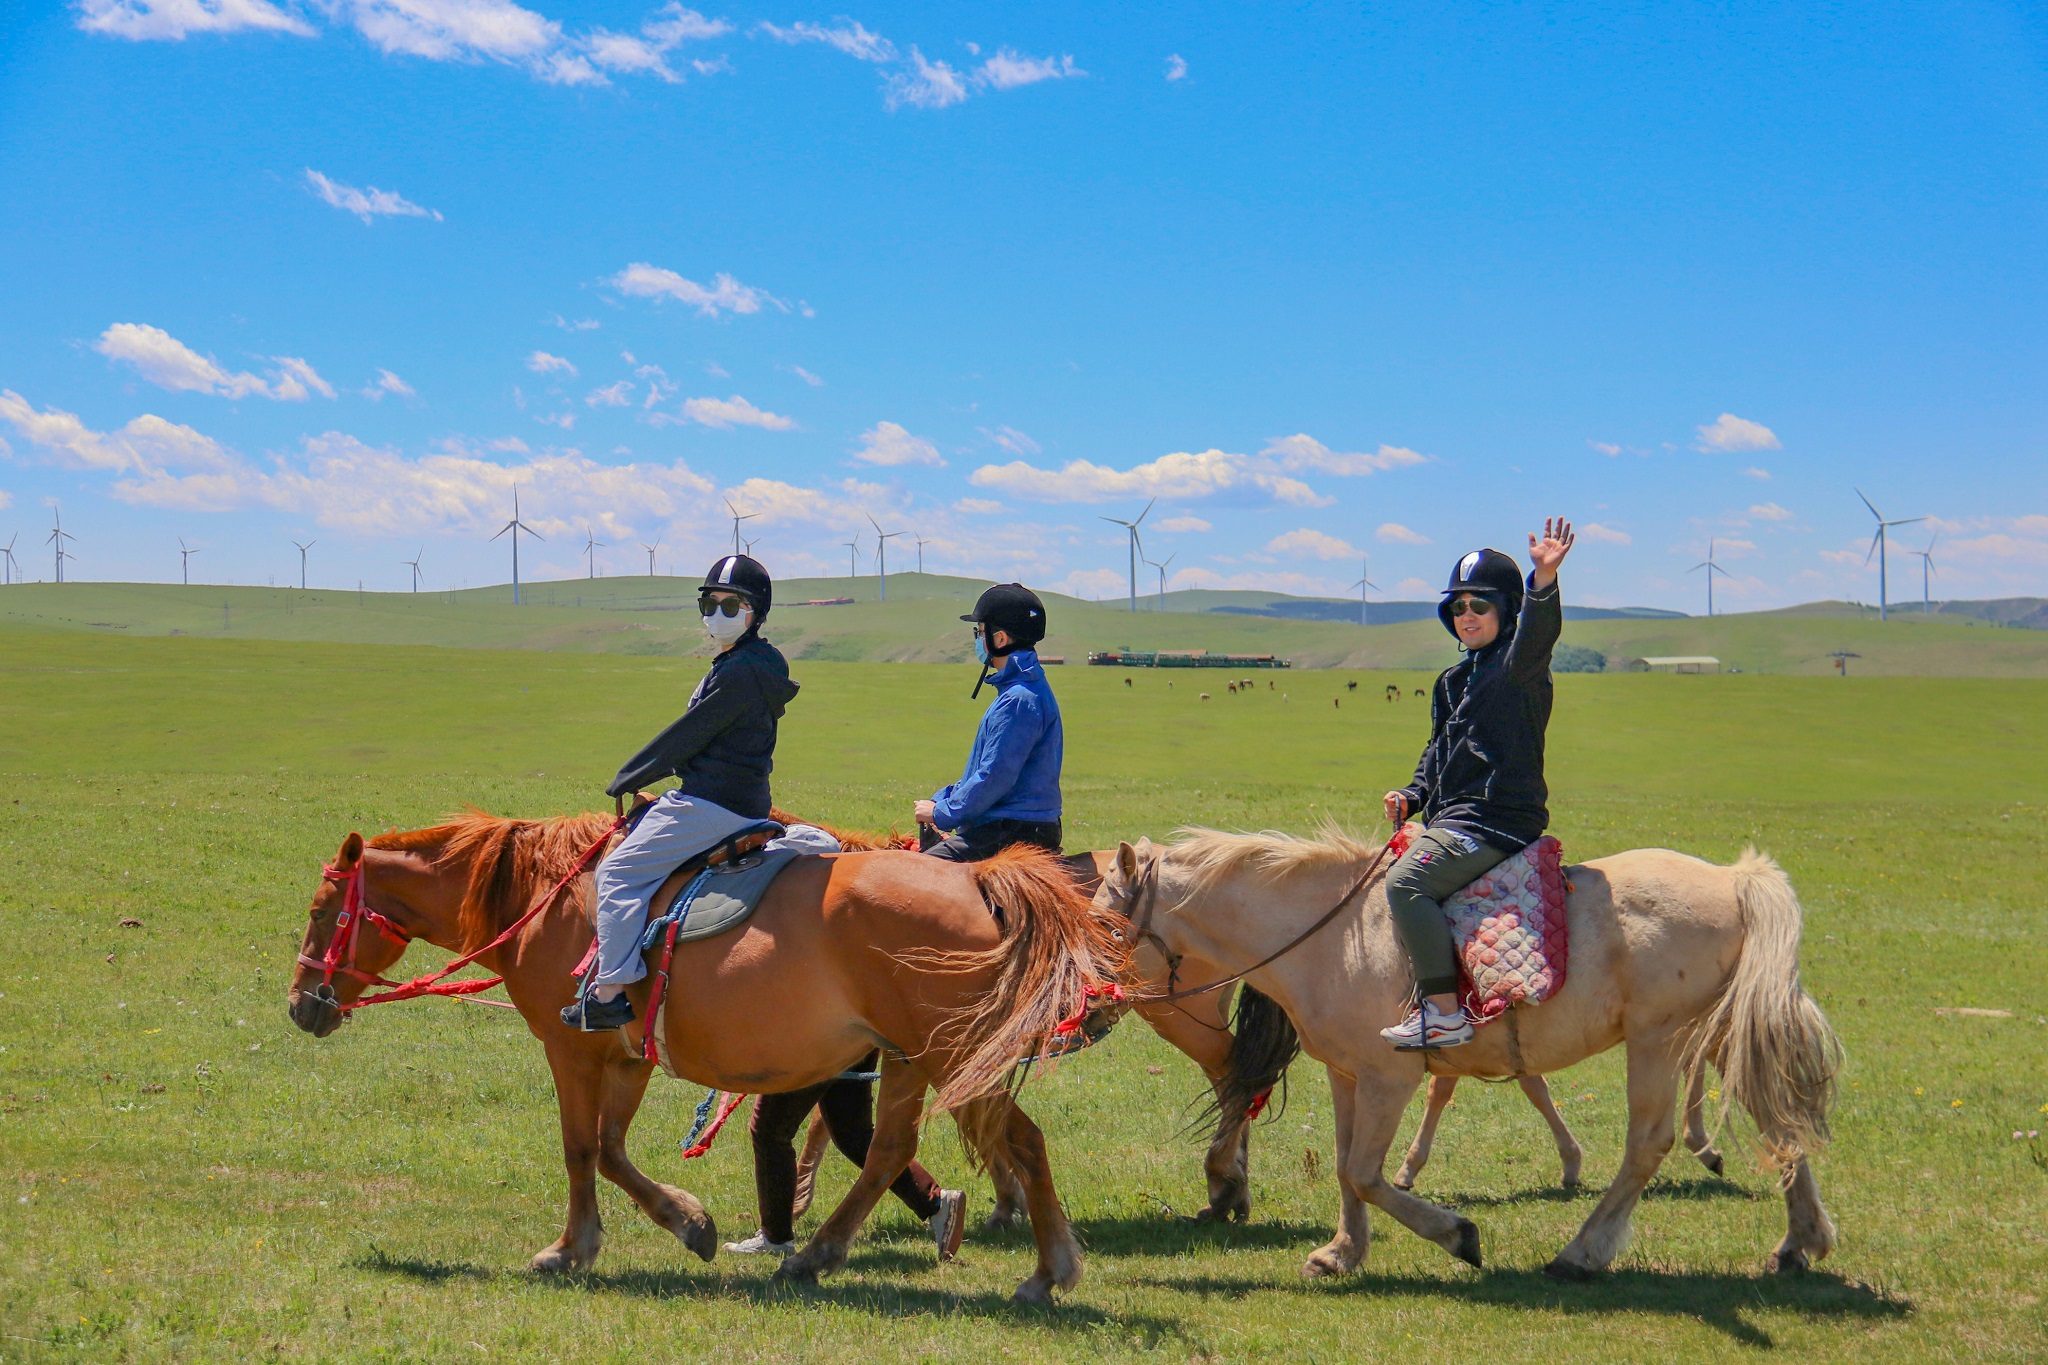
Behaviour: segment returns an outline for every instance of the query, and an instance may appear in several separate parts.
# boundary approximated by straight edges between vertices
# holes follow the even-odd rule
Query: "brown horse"
[[[1023,1184],[1039,1255],[1035,1273],[1016,1290],[1020,1301],[1044,1301],[1079,1281],[1082,1256],[1056,1195],[1042,1134],[1002,1085],[1014,1062],[1049,1051],[1090,990],[1117,981],[1128,963],[1122,941],[1050,855],[1022,848],[967,866],[896,851],[802,859],[782,874],[752,917],[724,935],[676,947],[663,1038],[677,1072],[702,1085],[757,1094],[793,1090],[829,1079],[879,1046],[884,1054],[875,1140],[853,1189],[778,1277],[808,1280],[839,1267],[871,1208],[914,1154],[927,1089],[960,1118],[974,1150],[996,1153]],[[347,881],[360,875],[361,898],[393,931],[356,937],[353,965],[369,977],[389,971],[413,937],[454,952],[487,944],[571,869],[609,822],[596,814],[536,822],[469,814],[428,829],[344,841],[312,903],[301,965],[287,993],[293,1022],[318,1037],[332,1034],[365,987],[347,976],[324,990],[318,962],[335,932]],[[556,1089],[571,1198],[564,1233],[532,1259],[541,1272],[586,1268],[603,1241],[593,1178],[600,1171],[706,1261],[718,1245],[712,1219],[690,1193],[649,1179],[626,1157],[625,1136],[654,1067],[641,1059],[640,1027],[592,1035],[568,1029],[557,1016],[577,990],[570,972],[592,941],[591,886],[586,873],[480,965],[504,976],[507,993],[546,1050]],[[629,988],[637,1014],[646,1018],[650,981]]]

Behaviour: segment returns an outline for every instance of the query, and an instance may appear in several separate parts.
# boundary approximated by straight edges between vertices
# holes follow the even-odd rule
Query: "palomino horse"
[[[1283,952],[1245,977],[1272,1006],[1262,1031],[1278,1037],[1298,1032],[1301,1047],[1326,1065],[1332,1086],[1342,1204],[1336,1237],[1309,1257],[1304,1275],[1351,1272],[1368,1254],[1368,1204],[1476,1266],[1481,1262],[1478,1231],[1472,1221],[1394,1187],[1383,1168],[1404,1109],[1426,1071],[1489,1077],[1552,1072],[1621,1043],[1627,1048],[1630,1125],[1620,1173],[1574,1239],[1547,1267],[1552,1275],[1582,1279],[1607,1267],[1626,1242],[1633,1207],[1672,1143],[1679,1078],[1710,1063],[1722,1073],[1725,1096],[1754,1118],[1767,1155],[1783,1171],[1789,1230],[1770,1258],[1774,1269],[1797,1269],[1826,1256],[1837,1240],[1807,1158],[1825,1145],[1840,1052],[1833,1032],[1798,980],[1799,904],[1775,863],[1750,849],[1730,868],[1664,850],[1634,850],[1570,869],[1571,972],[1556,997],[1487,1026],[1464,1047],[1425,1054],[1396,1052],[1377,1032],[1400,1018],[1413,994],[1411,969],[1393,931],[1382,881],[1360,884],[1379,849],[1330,832],[1318,839],[1189,830],[1172,846],[1122,845],[1095,899],[1130,917],[1136,937],[1155,933],[1171,950],[1212,963],[1252,964],[1288,945],[1334,905],[1354,905],[1322,929],[1313,950]],[[1234,1073],[1223,1089],[1243,1093],[1245,1083]]]
[[[899,851],[838,855],[792,863],[746,923],[714,938],[675,946],[663,1039],[676,1070],[698,1084],[753,1094],[792,1090],[827,1080],[877,1047],[884,1049],[876,1134],[860,1176],[836,1210],[778,1275],[809,1280],[843,1265],[850,1242],[888,1185],[913,1157],[927,1088],[974,1135],[970,1150],[998,1153],[1022,1181],[1038,1250],[1036,1273],[1016,1290],[1019,1300],[1043,1301],[1078,1282],[1083,1257],[1055,1192],[1041,1132],[1001,1087],[1014,1062],[1058,1047],[1062,1025],[1099,986],[1116,982],[1127,962],[1122,940],[1049,854],[1015,849],[984,863],[961,865]],[[611,821],[595,814],[532,823],[471,814],[428,829],[344,840],[316,895],[289,999],[292,1021],[317,1037],[333,1033],[370,980],[391,969],[413,937],[454,952],[484,946],[570,872]],[[625,1137],[654,1067],[641,1059],[640,1027],[589,1035],[564,1026],[557,1015],[578,989],[570,974],[592,940],[589,876],[578,877],[508,942],[477,960],[503,977],[507,993],[546,1050],[558,1098],[571,1201],[563,1235],[533,1258],[535,1270],[564,1272],[590,1266],[602,1241],[593,1174],[600,1171],[706,1261],[718,1245],[712,1220],[691,1194],[646,1178],[626,1156]],[[324,974],[320,967],[352,884],[365,914],[351,919],[350,972]],[[629,988],[638,1017],[646,1019],[651,981]],[[357,932],[367,917],[382,933]]]

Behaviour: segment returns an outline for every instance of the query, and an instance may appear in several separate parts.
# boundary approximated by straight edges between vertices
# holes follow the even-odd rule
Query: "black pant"
[[[921,850],[929,855],[956,862],[970,862],[986,860],[1007,847],[1017,844],[1033,845],[1057,854],[1062,851],[1062,825],[1060,821],[1041,822],[1006,819],[995,819],[957,831]]]
[[[872,1082],[835,1080],[798,1091],[760,1096],[750,1124],[761,1229],[772,1243],[793,1241],[793,1210],[796,1186],[795,1134],[813,1107],[820,1108],[836,1147],[857,1166],[864,1165],[873,1137]],[[940,1186],[914,1159],[889,1187],[918,1219],[927,1220],[938,1210]],[[876,1068],[877,1054],[871,1053],[852,1069],[867,1072]]]

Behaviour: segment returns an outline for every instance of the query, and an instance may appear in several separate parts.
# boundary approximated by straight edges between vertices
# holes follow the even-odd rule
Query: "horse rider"
[[[1058,854],[1062,841],[1060,779],[1063,756],[1063,728],[1058,704],[1034,650],[1047,633],[1047,613],[1038,595],[1018,583],[992,585],[980,595],[972,612],[959,618],[972,624],[975,655],[982,668],[972,697],[991,680],[997,693],[982,718],[961,779],[914,803],[913,814],[922,831],[950,831],[935,841],[925,833],[925,853],[960,862],[981,861],[1014,844],[1036,845]]]
[[[560,1015],[567,1026],[587,1032],[617,1029],[635,1018],[622,988],[646,975],[641,946],[653,895],[676,868],[771,814],[770,779],[779,720],[798,691],[782,654],[758,633],[772,606],[772,582],[764,566],[746,555],[727,555],[714,563],[699,588],[699,612],[717,653],[681,717],[655,737],[621,768],[605,791],[616,798],[673,775],[678,785],[645,808],[628,834],[600,863],[595,873],[597,956],[585,989]]]
[[[1419,1000],[1405,1020],[1380,1032],[1399,1051],[1449,1048],[1471,1041],[1474,1021],[1458,998],[1458,964],[1443,901],[1540,836],[1548,824],[1543,742],[1554,699],[1549,665],[1563,623],[1557,571],[1575,541],[1571,524],[1562,518],[1546,519],[1543,535],[1529,534],[1532,569],[1525,590],[1521,571],[1511,556],[1490,548],[1472,551],[1457,561],[1437,613],[1465,655],[1437,679],[1432,698],[1432,734],[1408,787],[1385,793],[1385,813],[1396,826],[1415,815],[1426,825],[1387,875],[1387,892],[1394,923],[1413,966]]]

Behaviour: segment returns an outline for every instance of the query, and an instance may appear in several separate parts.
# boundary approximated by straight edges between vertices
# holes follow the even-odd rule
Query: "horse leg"
[[[874,1135],[863,1166],[850,1190],[802,1249],[782,1262],[775,1279],[813,1281],[844,1266],[852,1240],[892,1182],[908,1167],[915,1154],[927,1080],[906,1062],[887,1058],[882,1061]]]
[[[1715,1147],[1704,1123],[1705,1067],[1701,1065],[1695,1069],[1690,1079],[1685,1104],[1685,1140],[1688,1149],[1708,1171],[1717,1176],[1724,1175],[1724,1161],[1722,1155]]]
[[[1583,1158],[1582,1150],[1553,1101],[1546,1079],[1540,1075],[1526,1075],[1519,1078],[1520,1088],[1549,1126],[1561,1160],[1563,1186],[1569,1190],[1579,1185]]]
[[[831,1139],[831,1132],[822,1114],[814,1113],[810,1120],[804,1143],[798,1157],[795,1190],[791,1216],[793,1221],[802,1217],[812,1201],[815,1188],[815,1178],[825,1150]]]
[[[1441,1115],[1450,1102],[1457,1084],[1456,1076],[1432,1074],[1429,1078],[1426,1094],[1426,1109],[1422,1122],[1400,1169],[1392,1179],[1392,1184],[1402,1190],[1412,1190],[1417,1177],[1427,1162]]]
[[[606,1178],[626,1192],[656,1223],[676,1236],[687,1248],[708,1263],[718,1247],[715,1224],[698,1200],[690,1192],[652,1180],[632,1163],[626,1152],[625,1136],[642,1100],[655,1067],[634,1056],[616,1055],[606,1065],[599,1128],[598,1169]]]
[[[1584,1280],[1607,1268],[1628,1241],[1631,1214],[1642,1193],[1673,1144],[1679,1071],[1673,1043],[1667,1036],[1651,1041],[1630,1040],[1627,1045],[1627,1076],[1630,1122],[1625,1151],[1617,1176],[1571,1243],[1546,1268],[1545,1273],[1555,1278]]]
[[[1786,1273],[1808,1269],[1811,1264],[1825,1258],[1837,1243],[1837,1229],[1820,1201],[1817,1182],[1806,1159],[1801,1156],[1792,1167],[1785,1182],[1785,1195],[1788,1213],[1787,1235],[1767,1260],[1767,1268],[1777,1272]]]
[[[595,1259],[602,1245],[602,1229],[595,1184],[599,1150],[600,1106],[605,1066],[602,1052],[579,1040],[567,1043],[548,1043],[547,1055],[556,1090],[569,1197],[566,1225],[561,1237],[533,1257],[529,1267],[539,1273],[573,1272],[587,1268]]]
[[[1011,1101],[1006,1126],[1007,1145],[1018,1176],[1024,1186],[1038,1257],[1035,1273],[1017,1288],[1012,1299],[1020,1303],[1051,1304],[1054,1290],[1071,1290],[1082,1277],[1083,1254],[1058,1198],[1041,1129]]]
[[[1359,1200],[1376,1207],[1421,1236],[1475,1267],[1482,1265],[1478,1228],[1470,1219],[1395,1187],[1384,1175],[1384,1165],[1404,1111],[1417,1083],[1413,1073],[1391,1068],[1382,1072],[1363,1072],[1346,1098],[1353,1112],[1350,1148],[1338,1174]]]
[[[1007,1230],[1028,1217],[1026,1190],[1018,1175],[1009,1151],[1005,1119],[998,1116],[992,1106],[1007,1102],[1006,1097],[993,1097],[964,1106],[954,1114],[961,1140],[988,1175],[994,1188],[995,1206],[982,1225],[990,1231]]]
[[[1164,1039],[1200,1067],[1213,1088],[1220,1089],[1229,1072],[1232,1040],[1229,1024],[1229,1006],[1234,992],[1226,990],[1166,1005],[1136,1006],[1141,1016]],[[1195,1215],[1200,1221],[1225,1220],[1248,1221],[1251,1204],[1248,1173],[1249,1122],[1242,1113],[1221,1113],[1203,1161],[1209,1202]]]
[[[1340,1209],[1337,1230],[1332,1240],[1312,1253],[1301,1269],[1302,1277],[1313,1278],[1349,1273],[1364,1260],[1370,1245],[1370,1222],[1366,1207],[1353,1191],[1343,1174],[1353,1142],[1352,1081],[1331,1067],[1328,1074],[1332,1092],[1336,1158],[1335,1165],[1340,1192]]]

